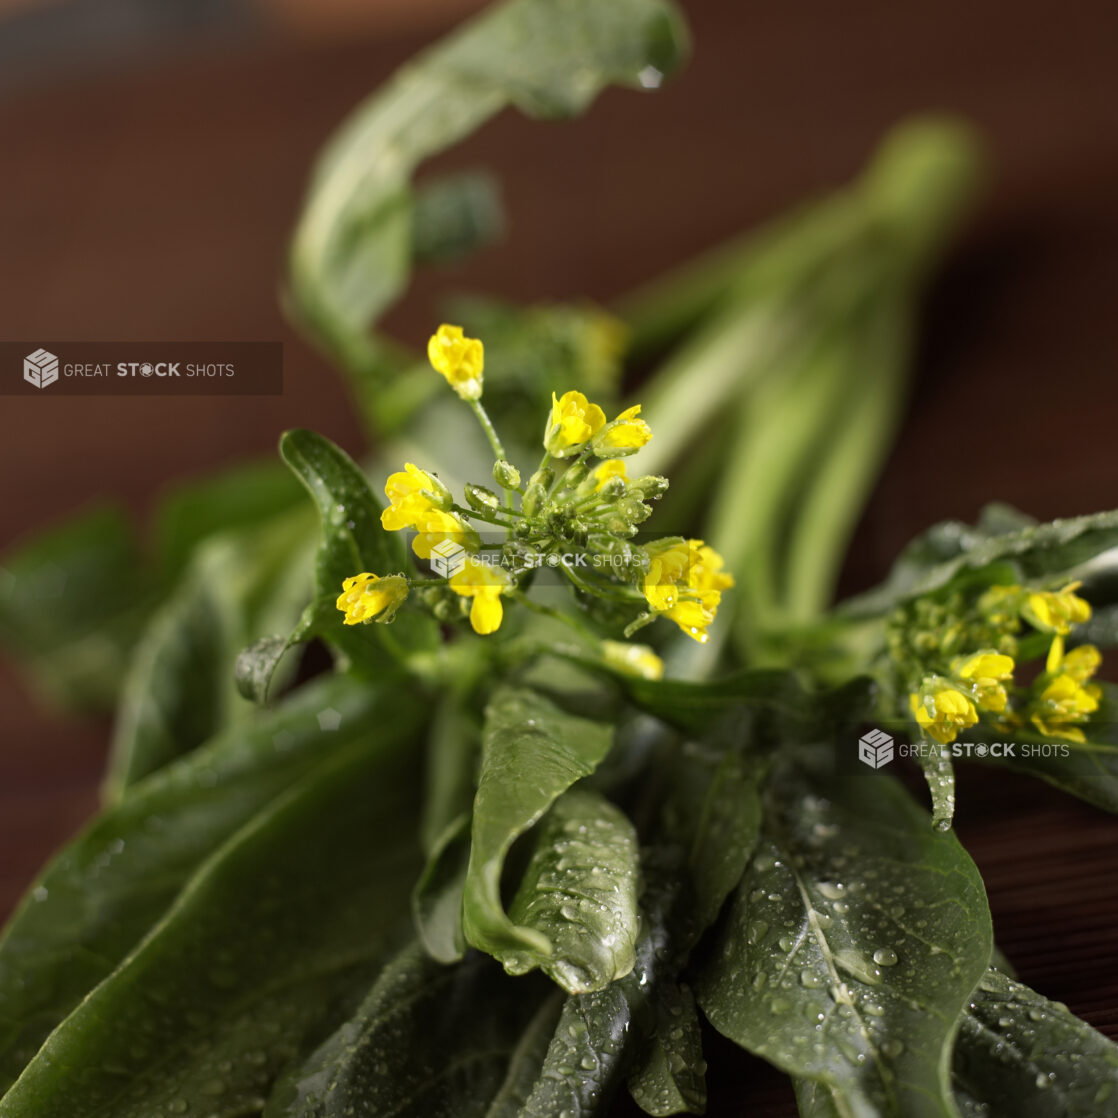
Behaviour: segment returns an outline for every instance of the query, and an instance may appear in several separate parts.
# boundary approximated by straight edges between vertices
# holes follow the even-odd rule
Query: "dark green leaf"
[[[463,698],[448,692],[440,699],[430,726],[427,747],[425,782],[426,786],[420,832],[423,849],[430,853],[450,824],[472,810],[480,748],[480,719]]]
[[[528,690],[505,688],[496,693],[488,707],[483,735],[482,762],[473,816],[472,845],[463,908],[467,941],[500,959],[527,952],[546,958],[554,953],[550,939],[535,929],[516,927],[505,912],[501,902],[501,876],[506,855],[514,840],[540,819],[556,799],[576,781],[592,772],[609,750],[612,738],[610,727],[568,714],[548,700]]]
[[[921,537],[898,563],[888,580],[880,587],[843,604],[842,613],[850,618],[883,614],[907,599],[938,591],[960,582],[1054,580],[1074,577],[1092,560],[1118,544],[1118,510],[1036,525],[994,536],[976,530],[972,533],[953,525],[935,530],[947,538]],[[955,551],[950,557],[935,562],[936,552]]]
[[[1088,740],[1080,742],[1061,739],[1057,729],[1047,738],[1031,727],[1018,728],[1011,734],[1014,751],[1012,757],[980,758],[987,762],[1029,773],[1068,793],[1108,811],[1118,813],[1118,685],[1104,682],[1098,684],[1102,693],[1099,709],[1082,728]],[[983,741],[1000,741],[1006,737],[1005,732],[989,729]]]
[[[201,860],[316,764],[357,740],[368,741],[380,733],[387,744],[401,739],[415,723],[416,703],[390,681],[377,691],[343,678],[328,678],[301,689],[276,710],[228,733],[138,784],[123,801],[96,820],[46,867],[20,906],[0,941],[0,1092],[15,1078],[50,1030],[130,952],[162,914]]]
[[[266,1118],[466,1118],[485,1118],[491,1099],[503,1084],[510,1059],[543,994],[539,985],[511,980],[488,957],[475,955],[455,967],[440,966],[427,957],[418,945],[411,945],[389,964],[355,1014],[325,1041],[308,1060],[279,1087],[264,1112]]]
[[[518,1111],[500,1111],[489,1118],[502,1118],[514,1112],[518,1118],[552,1118],[564,1112],[574,1118],[590,1118],[604,1114],[634,1059],[636,1047],[651,1028],[652,1016],[649,1000],[657,979],[656,947],[661,943],[662,930],[653,916],[638,945],[635,967],[628,976],[595,992],[567,996],[534,1079],[524,1069],[519,1081],[522,1092],[532,1079],[524,1101]]]
[[[655,1027],[628,1081],[629,1090],[634,1100],[645,1112],[658,1118],[679,1113],[704,1114],[706,1104],[705,1063],[703,1059],[701,1029],[694,998],[688,986],[664,982],[655,997]]]
[[[462,922],[462,903],[470,851],[470,814],[466,812],[450,823],[429,851],[426,865],[412,892],[412,913],[417,933],[423,946],[432,958],[443,964],[450,964],[462,958],[466,945]]]
[[[537,931],[550,945],[550,952],[506,952],[500,957],[509,971],[520,974],[538,965],[569,993],[597,990],[632,971],[639,928],[637,901],[640,874],[637,833],[624,813],[602,796],[588,791],[574,790],[560,795],[536,831],[534,851],[509,910],[509,918],[521,929]]]
[[[107,795],[113,800],[136,781],[191,750],[254,710],[237,691],[235,667],[240,649],[262,633],[291,627],[310,591],[304,564],[309,557],[309,522],[301,511],[280,515],[267,525],[210,538],[197,549],[182,583],[152,619],[134,655],[118,714],[106,783]]]
[[[397,735],[359,738],[331,754],[218,848],[193,876],[168,912],[121,964],[56,1029],[1,1104],[5,1118],[69,1118],[100,1113],[119,1118],[148,1118],[206,1107],[224,1115],[257,1113],[277,1074],[352,1011],[398,934],[419,858],[410,827],[419,799],[413,752]]]
[[[818,1081],[832,1090],[841,1113],[887,1115],[899,1118],[955,1118],[949,1082],[950,1054],[958,1019],[988,964],[993,944],[982,879],[953,834],[930,828],[927,817],[894,781],[877,774],[832,779],[824,792],[789,776],[776,785],[761,845],[745,875],[695,991],[701,1007],[719,1031],[793,1075]]]
[[[352,459],[326,438],[311,431],[297,429],[285,432],[280,441],[280,455],[310,493],[321,519],[322,537],[315,564],[316,586],[319,593],[337,596],[345,578],[363,570],[385,575],[403,569],[405,556],[399,535],[387,532],[380,524],[382,507],[364,474]]]
[[[363,337],[368,327],[405,286],[410,272],[412,207],[408,181],[420,162],[464,137],[508,104],[536,116],[567,116],[583,110],[604,85],[615,81],[635,85],[672,70],[683,54],[681,20],[664,0],[618,0],[606,6],[593,0],[514,0],[479,16],[400,72],[384,89],[355,110],[334,135],[318,163],[291,248],[290,281],[298,311],[314,330],[350,363],[358,363],[368,349]]]
[[[758,842],[761,822],[760,767],[746,762],[736,749],[720,753],[693,741],[685,744],[670,770],[670,789],[662,810],[664,838],[686,851],[686,869],[693,894],[681,928],[674,929],[677,949],[684,957],[717,916],[727,898],[736,887]]]
[[[42,695],[53,704],[70,708],[109,708],[116,700],[133,644],[159,589],[144,569],[131,525],[123,511],[108,505],[86,512],[64,525],[41,534],[4,557],[0,572],[0,642],[19,663]]]
[[[315,598],[292,640],[303,640],[319,634],[344,655],[352,668],[374,677],[392,661],[387,648],[412,650],[433,648],[437,642],[437,626],[430,616],[416,612],[402,613],[393,624],[390,638],[379,623],[345,627],[334,603],[346,578],[365,571],[381,575],[405,572],[408,564],[400,534],[386,531],[380,521],[382,506],[357,464],[329,440],[309,430],[286,431],[279,444],[282,457],[307,488],[320,514],[321,538],[315,561]]]
[[[952,1066],[957,1091],[969,1101],[963,1113],[1000,1118],[1076,1118],[1081,1115],[1111,1115],[1118,1104],[1118,1046],[1070,1013],[1065,1006],[1051,1001],[996,970],[990,969],[982,980],[962,1021]]]

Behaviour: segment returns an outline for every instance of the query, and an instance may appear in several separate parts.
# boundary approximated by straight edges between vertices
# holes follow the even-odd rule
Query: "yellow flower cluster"
[[[669,539],[643,548],[629,542],[667,487],[667,479],[651,475],[630,480],[623,459],[646,445],[653,435],[637,404],[609,420],[601,407],[576,390],[553,396],[544,435],[545,459],[522,488],[520,471],[507,459],[498,434],[481,403],[484,373],[484,348],[480,340],[466,336],[460,326],[442,324],[427,344],[430,363],[475,413],[494,453],[493,477],[504,491],[503,500],[483,486],[465,486],[466,507],[460,506],[436,475],[410,462],[387,478],[381,524],[386,531],[415,530],[412,549],[419,559],[438,558],[434,568],[450,577],[425,579],[423,602],[439,619],[448,620],[465,611],[468,599],[470,624],[479,635],[496,632],[504,620],[504,598],[517,592],[519,579],[542,562],[563,560],[570,548],[586,548],[619,564],[618,569],[582,577],[566,566],[569,579],[580,593],[629,606],[643,596],[650,608],[632,623],[627,633],[662,614],[697,641],[706,642],[724,590],[734,585],[720,555],[700,540]],[[336,603],[349,625],[390,618],[409,593],[404,576],[381,577],[365,572],[346,579]],[[662,677],[663,664],[649,647],[607,640],[601,644],[601,658],[618,670],[649,679]],[[471,522],[479,520],[504,530],[505,542],[483,545]]]
[[[1089,682],[1101,664],[1101,654],[1094,645],[1082,645],[1065,654],[1062,633],[1054,637],[1048,656],[1045,673],[1032,685],[1033,697],[1029,709],[1030,719],[1039,731],[1049,737],[1062,737],[1070,741],[1083,742],[1086,736],[1076,724],[1083,722],[1098,709],[1101,691],[1097,684]]]
[[[635,452],[646,444],[652,437],[651,429],[645,421],[639,418],[642,406],[636,405],[625,410],[614,420],[607,423],[604,411],[579,391],[568,391],[558,398],[552,393],[552,406],[544,436],[543,444],[548,453],[555,458],[567,458],[588,448],[595,456],[606,459],[626,456]]]
[[[1100,690],[1089,682],[1101,663],[1101,655],[1093,645],[1083,645],[1066,654],[1064,638],[1075,626],[1090,620],[1090,605],[1075,593],[1082,583],[1072,582],[1058,590],[1026,590],[1019,586],[996,586],[985,592],[978,606],[987,623],[1015,633],[1022,617],[1036,629],[1053,635],[1044,672],[1031,686],[1023,715],[1009,710],[1008,686],[1012,685],[1015,666],[1013,656],[989,649],[953,658],[948,677],[935,673],[926,675],[919,688],[909,695],[909,707],[925,735],[945,744],[978,721],[980,711],[998,715],[1016,725],[1027,719],[1045,735],[1083,741],[1083,732],[1076,726],[1098,709]]]
[[[420,558],[428,559],[434,547],[449,539],[470,551],[476,551],[480,542],[477,532],[458,517],[440,507],[451,503],[449,493],[438,479],[411,463],[405,463],[405,470],[390,475],[385,486],[385,494],[389,501],[381,516],[382,527],[392,532],[413,526],[417,533],[412,543],[413,552]]]
[[[733,577],[723,570],[723,558],[700,539],[658,541],[646,547],[651,562],[642,584],[643,593],[651,609],[675,622],[684,633],[701,643],[709,639],[707,629],[714,620],[720,603],[722,591],[734,585]]]

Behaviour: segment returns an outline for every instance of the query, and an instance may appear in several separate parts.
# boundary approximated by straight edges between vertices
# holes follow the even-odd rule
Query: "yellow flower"
[[[983,651],[969,656],[956,658],[952,664],[952,672],[958,679],[969,682],[974,688],[978,706],[983,709],[994,712],[1003,712],[1007,704],[1007,696],[1004,681],[1012,679],[1015,665],[1012,657],[992,651]]]
[[[607,665],[626,674],[650,680],[660,680],[664,673],[664,662],[646,645],[607,640],[603,640],[601,646],[603,657]]]
[[[1036,628],[1062,635],[1068,634],[1073,626],[1088,621],[1091,615],[1090,605],[1073,592],[1083,584],[1076,580],[1058,591],[1030,592],[1022,609],[1023,616]]]
[[[942,683],[936,683],[928,692],[910,694],[910,708],[921,728],[930,736],[943,745],[954,740],[960,731],[969,728],[979,720],[974,704],[958,690]]]
[[[484,636],[498,630],[503,618],[503,607],[500,596],[512,589],[512,583],[506,571],[501,567],[488,564],[472,555],[461,571],[451,577],[449,581],[450,588],[460,596],[473,598],[469,618],[474,631]]]
[[[544,439],[545,449],[554,457],[565,458],[579,451],[589,439],[605,425],[605,414],[599,406],[588,401],[585,395],[576,391],[568,391],[559,399],[552,393],[553,402]]]
[[[594,491],[600,491],[608,481],[615,477],[627,480],[627,470],[624,462],[618,458],[602,462],[592,471],[590,476]]]
[[[385,486],[385,494],[390,502],[390,506],[382,511],[381,522],[384,529],[393,531],[416,525],[418,520],[438,508],[430,497],[424,495],[424,490],[437,496],[450,495],[438,479],[410,463],[405,463],[405,470],[390,475]]]
[[[433,548],[447,540],[451,540],[471,552],[477,550],[480,540],[476,531],[467,525],[455,515],[432,508],[417,517],[415,524],[417,534],[412,541],[412,548],[415,555],[422,559],[429,559]]]
[[[344,625],[355,625],[375,618],[383,623],[391,621],[397,609],[408,596],[408,582],[402,575],[390,575],[383,578],[375,574],[363,572],[343,580],[342,593],[336,600],[336,607],[345,614]]]
[[[592,451],[597,457],[608,458],[626,456],[634,453],[648,442],[652,436],[651,427],[642,419],[638,418],[641,411],[641,405],[636,405],[626,410],[597,434],[593,441]]]
[[[685,633],[703,644],[709,639],[706,630],[715,618],[723,590],[733,586],[733,577],[722,570],[724,562],[720,554],[700,540],[669,540],[655,542],[647,546],[650,564],[642,585],[642,591],[652,610],[673,620]]]
[[[1084,644],[1063,655],[1060,670],[1066,675],[1081,683],[1085,682],[1095,675],[1101,665],[1102,657],[1097,647],[1089,644]]]
[[[1072,724],[1085,721],[1089,715],[1098,709],[1100,692],[1097,685],[1089,684],[1085,686],[1070,674],[1059,673],[1045,685],[1033,709],[1031,717],[1034,724],[1046,736],[1060,737],[1079,742],[1084,741],[1084,733]]]
[[[453,389],[462,399],[475,400],[481,398],[483,383],[484,351],[483,343],[478,339],[465,337],[462,328],[458,326],[443,324],[428,341],[428,358],[435,370],[442,374]]]

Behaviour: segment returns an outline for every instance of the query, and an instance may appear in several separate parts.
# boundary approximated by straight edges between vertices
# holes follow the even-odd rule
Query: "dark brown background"
[[[1118,6],[1099,0],[1060,5],[942,0],[767,4],[704,0],[687,5],[697,50],[688,71],[655,96],[610,91],[578,125],[534,125],[508,113],[440,163],[493,166],[501,175],[512,220],[510,239],[456,271],[423,279],[389,325],[414,344],[429,330],[436,292],[459,283],[527,299],[587,294],[607,299],[679,260],[853,175],[888,125],[917,110],[962,112],[987,134],[996,175],[983,208],[947,265],[928,304],[918,380],[906,425],[862,524],[848,584],[874,579],[910,535],[938,518],[970,518],[994,496],[1044,518],[1118,506],[1118,458],[1113,445],[1118,359]],[[67,61],[8,84],[0,101],[0,338],[283,339],[287,390],[282,398],[180,400],[0,397],[0,546],[103,495],[120,495],[142,516],[167,480],[273,449],[279,430],[295,424],[317,428],[354,451],[362,446],[339,379],[282,324],[276,297],[284,245],[313,152],[340,115],[471,2],[324,6],[290,2],[248,28],[82,65]],[[1026,980],[1118,1037],[1116,829],[1111,819],[1032,782],[965,771],[958,829],[986,875],[999,940]],[[61,721],[33,705],[8,666],[0,670],[0,913],[8,909],[44,857],[92,812],[108,727]],[[758,1069],[771,1111],[783,1114],[788,1092]],[[714,1085],[732,1114],[743,1085],[737,1076]]]

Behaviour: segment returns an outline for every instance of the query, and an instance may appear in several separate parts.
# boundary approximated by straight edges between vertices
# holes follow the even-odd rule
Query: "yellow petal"
[[[499,592],[487,589],[474,593],[470,614],[471,627],[479,634],[486,635],[498,630],[503,618],[503,607]]]

